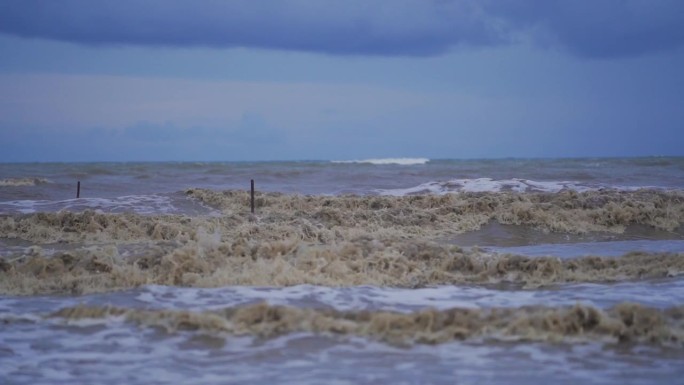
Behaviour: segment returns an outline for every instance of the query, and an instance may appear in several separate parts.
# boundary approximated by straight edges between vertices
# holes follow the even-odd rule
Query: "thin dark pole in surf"
[[[76,198],[80,198],[80,193],[81,183],[79,180],[77,183],[77,194]]]
[[[251,179],[251,213],[254,214],[255,210],[255,204],[254,193],[255,195],[254,181],[255,180]]]

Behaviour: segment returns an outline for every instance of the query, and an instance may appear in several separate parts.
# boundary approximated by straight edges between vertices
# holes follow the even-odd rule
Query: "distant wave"
[[[0,179],[0,187],[6,187],[13,186],[11,187],[26,186],[35,186],[35,185],[51,183],[51,181],[47,179],[43,178],[7,178],[5,179]]]
[[[384,165],[394,164],[399,165],[412,165],[425,164],[431,160],[427,158],[378,158],[376,159],[352,160],[336,161],[332,161],[332,163],[344,164],[363,163],[367,164]]]

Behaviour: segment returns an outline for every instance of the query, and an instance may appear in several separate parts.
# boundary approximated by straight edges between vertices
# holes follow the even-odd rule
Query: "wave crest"
[[[257,196],[257,216],[249,213],[250,194],[242,191],[189,190],[188,196],[221,211],[221,216],[188,217],[177,215],[149,216],[131,213],[109,214],[91,211],[46,213],[0,216],[0,233],[5,237],[34,243],[36,249],[15,251],[0,258],[0,273],[6,273],[0,284],[0,293],[37,293],[61,291],[90,292],[134,287],[147,284],[206,286],[242,285],[279,286],[306,284],[329,286],[364,285],[415,287],[442,284],[510,282],[531,287],[553,283],[618,281],[628,279],[673,277],[684,273],[683,254],[630,254],[620,258],[587,257],[569,260],[547,257],[531,258],[468,250],[434,242],[457,234],[477,229],[490,222],[534,227],[540,230],[563,233],[583,233],[599,231],[622,233],[628,225],[642,225],[673,232],[684,222],[684,200],[681,192],[643,190],[632,192],[608,191],[544,193],[475,193],[397,197],[375,196],[304,196],[270,193]],[[69,245],[66,253],[40,251],[39,243]],[[95,249],[106,244],[109,249]]]
[[[27,177],[23,178],[10,178],[0,179],[0,187],[10,187],[31,186],[36,186],[36,185],[52,183],[49,179],[43,178],[34,178]]]
[[[446,181],[437,181],[424,183],[415,187],[395,189],[380,189],[374,190],[380,195],[403,196],[408,195],[427,194],[440,195],[459,192],[500,192],[504,191],[523,192],[545,192],[556,193],[565,190],[571,190],[580,192],[598,189],[586,186],[577,182],[567,181],[537,181],[517,178],[496,180],[491,178],[475,178],[473,179],[457,179]],[[634,190],[633,188],[624,188],[625,191]]]
[[[602,341],[612,343],[644,343],[679,347],[684,344],[684,327],[680,320],[684,313],[684,307],[674,307],[662,310],[631,303],[622,303],[606,310],[579,304],[572,307],[539,306],[535,307],[483,309],[456,308],[445,310],[428,309],[408,314],[383,311],[342,311],[327,309],[308,309],[259,303],[252,305],[209,311],[131,309],[112,307],[80,306],[61,309],[49,316],[73,322],[88,319],[122,318],[141,327],[161,328],[171,333],[186,330],[218,335],[248,335],[270,338],[292,333],[303,332],[322,334],[362,336],[395,345],[407,345],[415,343],[432,344],[477,338],[511,341]]]
[[[372,158],[374,159],[354,160],[332,161],[332,163],[345,164],[363,164],[386,165],[417,165],[429,163],[430,159],[426,158]]]
[[[681,276],[684,272],[684,253],[631,253],[618,258],[604,257],[582,257],[568,260],[551,257],[529,257],[507,254],[498,254],[422,241],[383,240],[364,237],[334,244],[316,244],[295,239],[255,241],[247,234],[231,239],[221,239],[221,234],[199,231],[184,242],[165,241],[141,243],[137,248],[110,246],[88,246],[48,255],[39,247],[33,247],[18,257],[0,258],[0,270],[6,276],[0,283],[0,294],[83,293],[125,289],[151,284],[202,287],[243,286],[289,286],[305,284],[324,286],[374,285],[411,288],[441,285],[509,283],[530,288],[563,283],[588,282],[613,282],[631,279],[654,279]]]

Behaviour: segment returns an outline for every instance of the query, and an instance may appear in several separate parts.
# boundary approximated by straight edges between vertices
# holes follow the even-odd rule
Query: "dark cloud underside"
[[[304,51],[340,55],[398,55],[417,56],[436,55],[458,47],[506,44],[523,39],[547,46],[557,46],[581,56],[594,57],[630,56],[676,48],[684,44],[684,0],[598,0],[586,1],[564,0],[385,0],[357,0],[335,1],[303,0],[270,0],[200,1],[178,0],[118,0],[114,1],[66,0],[61,1],[17,0],[0,2],[0,33],[18,36],[59,40],[91,45],[139,45],[187,47],[206,46],[223,48],[242,47]]]

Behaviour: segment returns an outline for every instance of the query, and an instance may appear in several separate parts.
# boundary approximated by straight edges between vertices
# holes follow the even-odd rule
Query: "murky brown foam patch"
[[[567,282],[599,282],[675,276],[684,271],[682,254],[633,253],[620,258],[589,257],[567,260],[491,254],[433,242],[449,236],[481,228],[482,224],[494,222],[531,227],[543,232],[582,233],[598,231],[621,233],[629,226],[645,226],[663,231],[675,231],[684,220],[684,193],[651,190],[542,193],[476,193],[395,197],[373,196],[312,196],[262,194],[257,198],[258,216],[248,214],[249,194],[239,191],[196,190],[188,190],[187,195],[222,211],[221,216],[149,216],[130,213],[108,214],[89,211],[0,216],[0,238],[26,241],[34,245],[0,259],[0,292],[22,294],[66,292],[81,293],[122,289],[148,284],[196,286],[248,285],[277,286],[308,284],[335,286],[369,285],[411,287],[446,284],[513,282],[530,287]],[[50,243],[60,243],[59,251],[48,252]]]
[[[483,225],[492,221],[504,224],[522,225],[553,232],[582,233],[601,231],[620,233],[629,225],[644,225],[666,231],[675,231],[684,221],[684,193],[652,190],[624,191],[607,190],[578,193],[570,190],[557,193],[474,193],[394,197],[372,196],[308,196],[273,194],[261,194],[257,200],[258,214],[255,218],[248,213],[249,195],[240,191],[188,190],[187,195],[222,211],[221,217],[150,216],[131,214],[107,214],[88,211],[79,213],[65,212],[9,216],[0,216],[0,236],[42,243],[53,242],[160,240],[190,240],[196,237],[197,228],[202,227],[211,232],[217,232],[226,237],[248,236],[254,239],[272,240],[294,237],[304,240],[326,242],[354,238],[361,234],[371,234],[377,237],[417,237],[433,239],[479,229]]]
[[[252,241],[246,238],[224,241],[216,239],[194,241],[152,249],[138,256],[122,257],[115,246],[83,248],[50,256],[33,255],[0,262],[0,292],[19,294],[56,293],[62,292],[83,293],[123,289],[148,284],[212,287],[232,285],[281,286],[308,284],[327,286],[346,286],[365,285],[407,287],[474,283],[487,284],[509,282],[530,288],[569,282],[604,282],[672,277],[684,274],[684,253],[631,253],[618,258],[600,257],[586,257],[571,259],[496,254],[426,241],[410,240],[380,240],[369,237],[361,237],[356,239],[332,244],[315,244],[294,239],[281,241]]]
[[[416,343],[436,344],[457,340],[483,339],[529,341],[578,342],[601,341],[611,343],[645,343],[682,348],[684,341],[684,307],[674,307],[662,310],[625,302],[606,310],[578,304],[572,307],[524,307],[516,308],[425,310],[407,314],[382,311],[343,311],[272,306],[262,303],[248,306],[201,312],[170,310],[150,310],[104,307],[71,307],[60,310],[49,316],[70,321],[119,317],[143,327],[157,327],[171,333],[181,330],[197,331],[208,334],[247,335],[266,338],[297,332],[360,336],[400,345]]]

